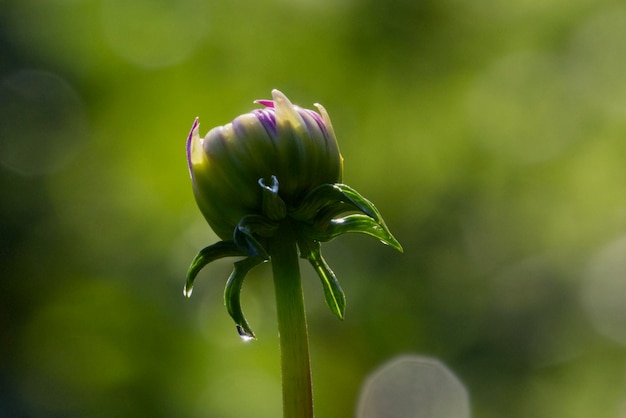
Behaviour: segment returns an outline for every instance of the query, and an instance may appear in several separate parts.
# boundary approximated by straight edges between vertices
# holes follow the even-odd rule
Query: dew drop
[[[183,295],[188,298],[190,298],[192,294],[193,290],[193,286],[191,286],[187,287],[186,284],[183,290]]]
[[[237,330],[237,331],[242,340],[242,341],[247,342],[255,339],[255,336],[252,334],[245,331],[242,326],[238,325],[236,326]]]

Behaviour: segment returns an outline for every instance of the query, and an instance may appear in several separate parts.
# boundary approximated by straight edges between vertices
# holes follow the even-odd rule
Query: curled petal
[[[189,173],[193,181],[194,178],[193,165],[201,163],[203,161],[203,157],[201,147],[201,139],[199,135],[199,120],[200,119],[196,118],[193,124],[187,140],[186,147],[186,152],[187,156]]]
[[[325,298],[327,304],[331,310],[339,319],[343,319],[346,305],[346,297],[334,273],[321,255],[321,246],[319,242],[311,240],[299,241],[300,256],[308,260],[320,278],[323,286]]]
[[[256,338],[244,315],[241,307],[240,298],[241,288],[246,275],[254,267],[266,261],[257,257],[249,257],[234,263],[234,268],[228,280],[225,288],[224,299],[228,312],[236,324],[239,333],[242,338],[248,339],[252,339]]]
[[[302,118],[298,113],[295,106],[291,102],[283,93],[275,89],[272,92],[273,101],[276,111],[276,120],[279,127],[284,127],[286,124],[290,125],[293,130],[300,130],[304,128],[304,122]]]
[[[263,105],[263,106],[271,108],[274,108],[274,103],[272,100],[258,99],[260,100],[255,100],[254,103]]]
[[[333,127],[329,116],[326,110],[321,104],[317,103],[313,104],[318,110],[320,115],[321,115],[323,123],[326,129],[333,138],[336,138],[335,135]]]
[[[192,262],[188,270],[185,286],[183,292],[186,297],[190,297],[192,293],[194,281],[197,275],[202,268],[213,261],[225,257],[242,256],[247,254],[231,241],[220,241],[201,250],[196,256]]]

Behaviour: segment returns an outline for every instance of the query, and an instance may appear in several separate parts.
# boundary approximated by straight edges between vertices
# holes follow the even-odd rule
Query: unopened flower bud
[[[279,90],[272,90],[273,100],[260,100],[255,102],[265,107],[237,117],[229,124],[211,129],[204,138],[199,137],[199,120],[195,121],[187,141],[187,157],[195,198],[202,213],[216,234],[223,240],[201,250],[193,261],[188,271],[184,294],[190,297],[196,275],[206,264],[223,257],[245,257],[234,263],[234,269],[227,282],[224,295],[225,304],[241,335],[247,339],[255,337],[242,312],[240,301],[240,290],[246,274],[254,267],[272,258],[272,245],[282,238],[278,231],[288,229],[298,248],[300,257],[308,260],[321,279],[327,304],[338,317],[344,318],[345,296],[335,276],[321,254],[321,244],[345,233],[358,232],[370,235],[402,252],[402,247],[392,235],[374,205],[349,186],[341,184],[343,163],[329,117],[322,105],[316,105],[318,112],[294,106]]]
[[[256,102],[266,107],[240,116],[227,125],[214,128],[202,139],[199,134],[199,122],[195,121],[187,142],[187,156],[196,200],[201,211],[212,228],[221,239],[231,239],[235,227],[243,216],[252,214],[267,215],[270,219],[279,214],[264,214],[263,188],[272,188],[275,181],[278,195],[288,207],[293,207],[314,188],[323,184],[340,182],[342,175],[342,160],[329,117],[322,105],[316,105],[318,112],[293,105],[286,96],[277,90],[273,90],[271,101],[260,100]]]

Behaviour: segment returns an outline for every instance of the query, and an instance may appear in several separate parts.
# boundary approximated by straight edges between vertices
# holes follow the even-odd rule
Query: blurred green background
[[[618,0],[472,0],[240,0],[1,0],[0,13],[0,417],[242,417],[280,417],[280,375],[270,267],[257,268],[246,280],[242,303],[259,340],[242,344],[222,303],[222,291],[233,260],[213,264],[201,273],[191,300],[182,296],[185,271],[197,250],[217,240],[194,205],[185,156],[185,140],[194,118],[199,115],[204,132],[256,107],[251,101],[269,97],[271,88],[278,88],[306,108],[319,101],[329,110],[345,160],[345,182],[375,202],[406,251],[401,255],[363,235],[344,236],[325,246],[325,254],[348,296],[347,318],[341,323],[325,307],[321,287],[308,266],[303,267],[310,332],[317,417],[353,417],[361,384],[371,370],[398,354],[417,353],[442,360],[467,386],[475,417],[626,417],[626,6]]]

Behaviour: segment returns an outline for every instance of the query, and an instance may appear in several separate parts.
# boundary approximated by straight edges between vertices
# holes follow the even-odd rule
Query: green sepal
[[[337,183],[331,184],[321,184],[314,189],[303,199],[301,204],[290,214],[294,219],[308,221],[316,217],[321,210],[331,207],[345,209],[338,213],[343,213],[352,210],[360,211],[368,215],[377,220],[381,218],[379,213],[374,205],[349,186]]]
[[[327,205],[319,210],[316,217],[312,220],[315,225],[325,225],[330,222],[334,219],[336,219],[342,215],[346,215],[348,213],[355,213],[357,210],[354,205],[351,204],[344,201],[340,201]],[[362,210],[359,212],[363,214]]]
[[[264,217],[259,215],[247,215],[242,217],[234,231],[233,236],[235,244],[249,255],[255,257],[259,257],[265,260],[269,259],[269,255],[267,251],[256,236],[266,238],[272,236],[278,227],[278,223],[271,221]]]
[[[318,241],[310,240],[299,240],[298,245],[300,252],[300,257],[308,260],[318,275],[321,280],[324,292],[325,300],[328,306],[335,315],[340,319],[344,318],[346,303],[346,297],[334,273],[328,265],[321,254],[321,246]]]
[[[353,205],[365,214],[372,218],[377,222],[381,224],[384,224],[382,217],[377,209],[374,204],[348,185],[342,184],[335,184],[334,187],[339,190],[343,196],[348,200],[346,201]]]
[[[258,183],[261,187],[263,191],[262,198],[262,211],[265,216],[271,220],[277,221],[285,218],[287,213],[286,204],[278,194],[279,186],[278,179],[273,174],[271,177],[272,186],[267,186],[263,178],[259,178]]]
[[[324,242],[331,240],[340,235],[347,233],[363,233],[377,238],[382,242],[401,252],[403,251],[402,247],[391,233],[383,222],[378,222],[369,216],[361,214],[352,214],[344,217],[332,220],[324,224],[317,224],[308,231],[308,235],[316,240]]]
[[[197,275],[202,268],[208,264],[218,259],[226,257],[242,256],[247,254],[232,241],[220,241],[201,250],[195,257],[190,266],[187,273],[186,282],[183,293],[186,297],[190,297],[192,293],[194,281]]]
[[[257,265],[266,261],[258,257],[248,257],[234,263],[234,268],[226,284],[224,295],[224,299],[228,312],[237,326],[237,330],[242,338],[252,339],[256,338],[245,317],[242,311],[240,300],[240,295],[243,282],[248,272]]]

